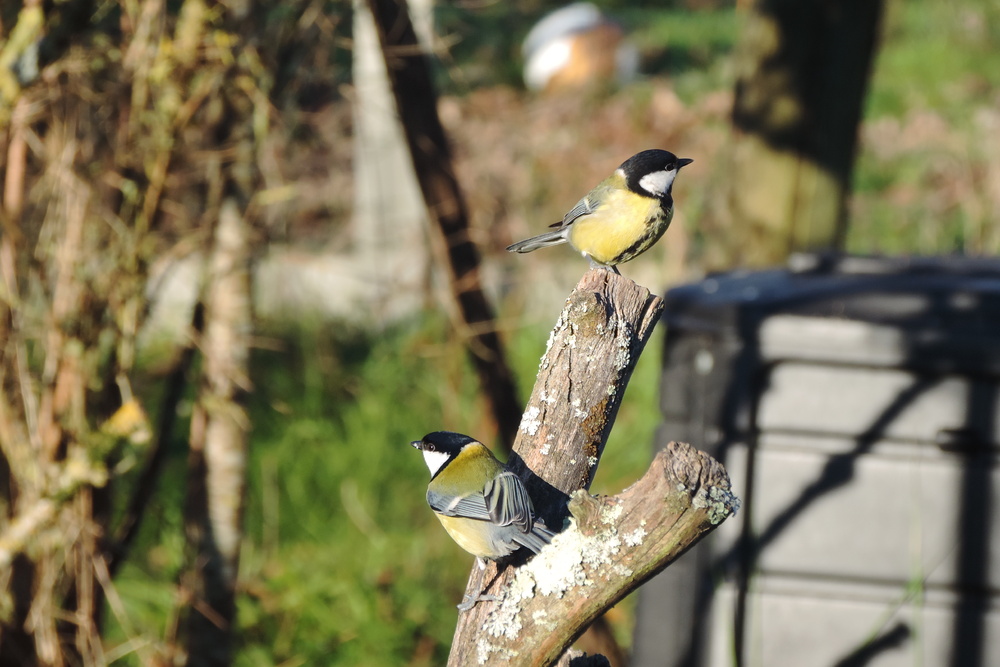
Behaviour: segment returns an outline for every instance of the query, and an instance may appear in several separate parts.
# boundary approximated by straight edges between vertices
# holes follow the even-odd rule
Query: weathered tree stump
[[[448,665],[552,665],[595,618],[666,566],[739,507],[722,465],[686,444],[673,443],[657,456],[644,477],[617,496],[592,497],[587,491],[594,476],[629,378],[662,310],[662,300],[627,279],[604,270],[590,270],[570,296],[554,328],[516,438],[510,466],[526,483],[539,515],[555,530],[568,525],[540,554],[520,565],[473,569],[466,592],[472,596],[483,592],[497,599],[480,603],[459,616]]]

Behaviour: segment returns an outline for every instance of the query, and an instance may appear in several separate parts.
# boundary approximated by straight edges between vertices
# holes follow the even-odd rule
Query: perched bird
[[[537,554],[554,536],[541,521],[535,519],[532,503],[523,482],[496,459],[487,447],[469,436],[440,430],[410,444],[421,452],[432,477],[425,497],[446,530],[459,546],[481,559],[497,560],[511,554],[522,546]]]
[[[616,265],[629,261],[645,251],[661,238],[673,218],[672,185],[679,170],[694,160],[677,157],[666,150],[650,149],[638,153],[622,163],[610,177],[604,180],[579,201],[559,222],[552,225],[556,230],[515,243],[506,249],[511,252],[526,253],[540,248],[567,242],[589,260],[592,266],[604,266],[617,273]]]

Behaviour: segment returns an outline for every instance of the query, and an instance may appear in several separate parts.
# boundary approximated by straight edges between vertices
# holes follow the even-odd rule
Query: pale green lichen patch
[[[555,433],[549,433],[546,437],[545,441],[542,445],[539,453],[543,456],[548,456],[551,451],[552,442],[555,438]]]
[[[730,490],[716,486],[698,488],[691,502],[692,506],[698,509],[707,509],[709,521],[714,525],[718,525],[729,516],[736,513],[740,509],[741,501]]]
[[[487,617],[484,623],[484,635],[494,637],[501,637],[510,640],[516,639],[522,627],[520,616],[520,605],[523,600],[532,596],[533,592],[530,588],[526,590],[518,585],[523,586],[527,582],[515,580],[503,594],[501,599],[493,610]]]
[[[647,536],[647,532],[644,528],[640,527],[624,535],[623,536],[623,540],[626,545],[630,547],[635,547],[641,545],[643,540]]]
[[[615,364],[617,368],[623,368],[627,367],[631,360],[631,350],[633,335],[633,328],[630,322],[620,318],[616,321],[616,341],[617,349],[615,359]]]
[[[632,570],[615,561],[613,557],[620,553],[622,546],[622,541],[616,528],[595,535],[593,539],[593,547],[584,553],[584,563],[592,567],[595,573],[603,573],[606,579],[610,580],[612,574],[624,577],[631,576]]]
[[[540,408],[536,406],[531,406],[524,414],[520,426],[520,430],[525,433],[532,436],[536,435],[541,425],[541,421],[539,418],[541,412]]]
[[[555,537],[550,545],[545,548],[519,571],[515,580],[523,578],[533,581],[538,594],[561,597],[572,588],[591,584],[582,565],[589,540],[578,530],[575,521],[571,521],[570,527]]]
[[[621,504],[616,502],[602,504],[599,516],[602,523],[610,526],[615,524],[620,518],[623,508]]]
[[[484,622],[483,633],[477,643],[477,656],[480,664],[484,664],[490,656],[500,650],[490,638],[501,638],[508,643],[515,641],[523,627],[521,617],[523,602],[536,594],[561,596],[570,587],[584,585],[587,581],[583,571],[579,531],[572,524],[567,530],[555,536],[552,542],[530,561],[518,570],[514,578]]]
[[[489,658],[491,654],[498,654],[506,661],[510,661],[518,656],[518,651],[504,647],[496,646],[485,637],[480,637],[476,644],[478,665],[485,664]]]
[[[556,629],[558,625],[557,621],[549,618],[549,613],[545,610],[537,610],[532,613],[532,619],[535,625],[539,625],[544,629],[548,631],[552,631]]]
[[[539,372],[548,368],[550,364],[550,353],[558,338],[563,335],[563,331],[567,328],[572,328],[570,321],[570,304],[567,303],[560,315],[554,327],[550,332],[546,343],[546,347],[539,364]],[[572,347],[574,343],[564,341],[564,344]],[[571,332],[568,336],[573,336]]]

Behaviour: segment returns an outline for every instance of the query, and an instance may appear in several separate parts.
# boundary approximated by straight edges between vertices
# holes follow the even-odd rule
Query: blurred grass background
[[[252,366],[256,372],[250,413],[254,421],[246,518],[247,537],[241,554],[238,665],[439,665],[446,661],[456,614],[472,559],[449,539],[424,503],[428,473],[420,457],[407,443],[441,427],[471,433],[482,432],[485,412],[477,396],[478,382],[446,320],[432,315],[382,332],[379,336],[313,327],[275,332],[272,349],[257,349]],[[144,526],[139,547],[115,581],[127,612],[124,618],[112,612],[109,642],[133,651],[120,664],[147,664],[156,650],[155,627],[168,636],[176,613],[175,582],[182,572],[184,547],[180,511],[184,488],[181,483],[160,492]],[[635,372],[592,491],[613,494],[631,483],[645,469],[656,424],[659,348],[650,344]],[[549,332],[545,326],[520,329],[509,337],[511,359],[527,394]],[[185,448],[181,442],[165,479],[183,479]],[[620,640],[628,644],[629,625],[622,622]]]
[[[449,540],[423,502],[428,472],[408,442],[438,428],[480,434],[486,424],[474,377],[445,313],[430,313],[374,331],[320,322],[275,325],[254,352],[250,480],[239,601],[238,665],[443,665],[471,559]],[[517,88],[517,44],[539,12],[517,14],[501,3],[442,7],[439,29],[453,43],[441,67],[442,111],[455,142],[461,171],[487,262],[531,275],[533,265],[566,263],[566,276],[582,273],[582,263],[558,249],[514,261],[502,254],[503,245],[557,217],[593,183],[561,167],[574,161],[593,162],[598,173],[621,160],[665,105],[680,112],[677,127],[662,131],[698,161],[678,186],[679,214],[665,247],[635,263],[673,262],[672,273],[654,273],[652,288],[706,271],[713,238],[699,227],[713,190],[709,165],[726,143],[732,50],[739,33],[739,15],[728,5],[694,12],[612,3],[609,8],[632,32],[653,77],[601,97],[569,101],[536,100]],[[994,147],[1000,124],[1000,68],[994,46],[1000,42],[1000,8],[994,0],[893,0],[868,100],[855,182],[848,247],[852,252],[995,254],[1000,247],[1000,157]],[[134,553],[116,580],[118,597],[110,600],[108,646],[117,646],[121,664],[151,664],[159,642],[170,636],[180,602],[174,597],[183,562],[182,503],[185,447],[180,441]],[[660,337],[656,336],[638,363],[593,491],[616,492],[638,477],[647,462],[656,425]],[[498,303],[522,396],[527,396],[556,310],[522,314],[532,288],[526,280]],[[340,151],[351,130],[343,106],[330,118],[315,110],[290,123],[284,155],[294,155],[322,125],[331,154]],[[577,113],[590,116],[586,139],[547,132]],[[629,643],[629,602],[613,614],[620,640]],[[556,305],[574,283],[568,280],[552,286]],[[511,222],[500,230],[493,223],[499,209]],[[350,211],[349,200],[327,207],[333,213]]]

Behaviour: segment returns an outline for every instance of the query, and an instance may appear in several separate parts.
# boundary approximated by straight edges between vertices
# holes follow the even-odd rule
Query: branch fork
[[[466,594],[478,595],[487,581],[495,600],[483,601],[459,617],[448,665],[556,665],[576,638],[605,611],[664,568],[739,508],[739,500],[732,494],[728,476],[719,462],[686,444],[673,442],[657,454],[645,476],[615,496],[591,496],[588,491],[634,366],[662,310],[662,300],[623,277],[600,269],[588,271],[569,298],[550,336],[532,396],[525,411],[509,465],[526,483],[539,515],[552,527],[567,525],[541,552],[517,567],[472,569]]]

